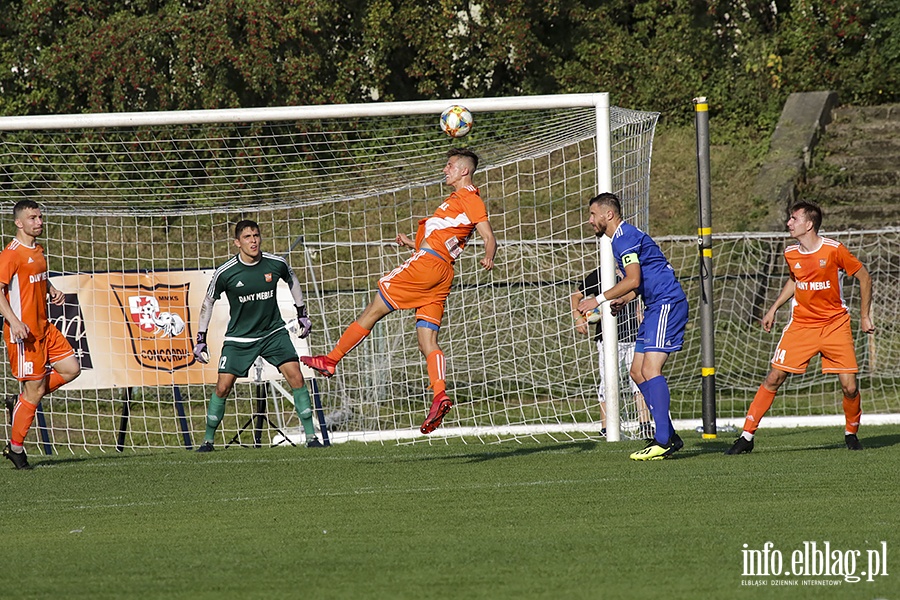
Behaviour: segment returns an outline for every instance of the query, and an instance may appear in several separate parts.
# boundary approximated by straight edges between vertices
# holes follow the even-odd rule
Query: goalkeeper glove
[[[307,313],[305,305],[301,306],[297,306],[297,316],[300,329],[298,336],[302,339],[306,338],[312,330],[312,323]]]
[[[197,332],[197,341],[193,348],[193,353],[195,357],[201,364],[209,364],[209,354],[206,341],[206,332]]]

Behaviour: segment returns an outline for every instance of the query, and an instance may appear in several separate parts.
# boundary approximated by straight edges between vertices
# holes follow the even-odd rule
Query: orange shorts
[[[416,309],[416,318],[440,327],[444,309],[444,303],[449,293],[454,274],[453,265],[429,251],[418,250],[406,262],[381,278],[378,283],[380,294],[392,309]]]
[[[4,336],[11,365],[12,374],[18,381],[41,380],[48,374],[48,366],[73,355],[74,351],[65,337],[54,325],[50,323],[43,338],[39,340],[30,337],[24,341],[10,344],[8,327],[4,327]]]
[[[785,328],[770,364],[777,369],[791,373],[804,373],[812,357],[820,353],[822,357],[822,373],[858,373],[858,368],[850,323],[850,315],[847,314],[824,326],[799,326],[791,323]]]

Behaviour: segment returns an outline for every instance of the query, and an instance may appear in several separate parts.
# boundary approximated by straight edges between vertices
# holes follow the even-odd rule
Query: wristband
[[[199,331],[198,330],[196,343],[199,344],[205,344],[206,340],[207,332],[203,331]]]

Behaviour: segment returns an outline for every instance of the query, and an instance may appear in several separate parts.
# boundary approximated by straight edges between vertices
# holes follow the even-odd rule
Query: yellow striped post
[[[694,98],[697,150],[698,184],[698,237],[701,289],[700,303],[701,347],[701,372],[703,439],[716,439],[715,365],[714,338],[712,239],[710,188],[709,143],[709,127],[708,104],[705,97]]]

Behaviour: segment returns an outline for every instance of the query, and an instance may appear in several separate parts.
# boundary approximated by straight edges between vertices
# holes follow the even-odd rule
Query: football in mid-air
[[[470,111],[464,107],[459,105],[454,105],[443,111],[440,118],[440,124],[441,130],[450,136],[455,138],[467,135],[473,129],[474,120]]]

